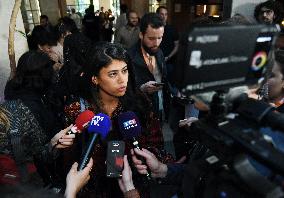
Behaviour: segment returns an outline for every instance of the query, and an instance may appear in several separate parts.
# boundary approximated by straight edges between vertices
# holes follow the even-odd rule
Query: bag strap
[[[84,99],[80,97],[80,112],[81,112],[85,111],[87,107],[85,107],[89,105],[88,104]]]

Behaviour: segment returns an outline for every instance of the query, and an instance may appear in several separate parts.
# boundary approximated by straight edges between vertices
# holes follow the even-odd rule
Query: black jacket
[[[149,70],[147,65],[144,59],[141,48],[140,39],[137,44],[132,47],[128,50],[128,54],[130,55],[134,69],[136,84],[138,90],[141,86],[149,81],[155,81],[155,79],[153,75]],[[155,56],[157,62],[158,68],[162,75],[162,81],[165,85],[163,87],[163,103],[164,109],[168,109],[170,93],[167,79],[166,78],[166,73],[167,75],[165,60],[163,53],[160,49],[159,49]],[[156,92],[152,94],[148,94],[152,102],[154,112],[157,113],[159,112],[159,102],[158,93]]]

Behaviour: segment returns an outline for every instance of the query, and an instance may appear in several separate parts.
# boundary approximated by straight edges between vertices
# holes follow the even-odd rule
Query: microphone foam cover
[[[95,115],[92,111],[88,110],[86,110],[81,113],[79,115],[76,119],[75,122],[76,127],[81,131],[86,127],[86,123],[90,122]]]
[[[111,121],[108,115],[101,113],[100,113],[96,115],[92,118],[89,128],[88,129],[89,134],[90,133],[96,133],[100,134],[103,139],[105,139],[109,132],[111,124]]]
[[[141,133],[141,126],[139,122],[138,118],[134,112],[128,111],[123,113],[118,116],[118,122],[120,131],[122,134],[124,138],[129,139],[135,138],[139,136]]]

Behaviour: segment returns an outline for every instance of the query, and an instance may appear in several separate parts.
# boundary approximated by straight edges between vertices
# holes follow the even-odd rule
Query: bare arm
[[[166,57],[165,58],[166,61],[170,59],[177,53],[179,44],[179,43],[178,39],[177,41],[174,41],[175,48],[174,46],[174,48],[168,56]]]

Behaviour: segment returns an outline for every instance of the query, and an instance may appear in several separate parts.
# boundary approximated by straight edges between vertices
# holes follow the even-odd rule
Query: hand
[[[198,121],[198,118],[194,117],[190,117],[183,120],[180,120],[179,123],[179,127],[190,127],[192,123]]]
[[[53,51],[52,51],[48,53],[48,55],[50,58],[52,60],[57,63],[58,61],[59,63],[59,58],[58,54],[57,54]]]
[[[131,151],[132,158],[134,165],[139,173],[142,174],[147,174],[147,167],[150,169],[151,173],[151,177],[155,178],[159,177],[160,178],[166,177],[167,173],[167,166],[159,161],[155,156],[155,155],[146,149],[142,148],[142,150],[136,149],[135,147],[134,152],[132,148]],[[140,160],[135,156],[138,155],[144,157],[146,161],[146,165],[143,165],[141,160]]]
[[[166,63],[169,59],[170,60],[171,57],[167,56],[169,57],[165,57],[165,61]]]
[[[174,162],[180,164],[181,164],[185,162],[187,158],[186,154],[185,156],[183,156],[178,160]]]
[[[158,91],[162,89],[162,86],[155,86],[154,84],[158,83],[155,81],[148,81],[148,82],[142,85],[141,85],[140,89],[143,93],[144,92],[151,94]]]
[[[71,129],[73,125],[70,125],[70,126],[62,130],[53,137],[50,142],[52,146],[52,147],[59,148],[66,148],[72,145],[75,137],[75,134],[73,134],[67,135],[66,133]]]
[[[55,71],[59,71],[63,66],[64,65],[58,62],[56,62],[55,64],[54,62],[53,69]]]
[[[66,184],[65,197],[68,198],[75,198],[80,189],[87,183],[90,178],[89,172],[90,174],[93,164],[93,160],[94,159],[90,158],[89,162],[86,167],[82,170],[81,171],[77,171],[78,165],[77,161],[73,164],[66,178]]]
[[[118,179],[118,181],[121,191],[124,193],[131,190],[135,189],[132,178],[132,172],[128,162],[127,157],[128,156],[124,155],[124,168],[122,172],[122,178]]]

